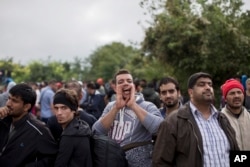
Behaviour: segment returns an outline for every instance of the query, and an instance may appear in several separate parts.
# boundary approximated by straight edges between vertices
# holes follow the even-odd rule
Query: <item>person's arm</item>
[[[157,132],[158,129],[160,124],[163,120],[163,119],[158,109],[153,103],[149,104],[145,107],[144,108],[142,107],[138,104],[136,102],[134,94],[135,94],[135,87],[133,86],[131,90],[131,95],[129,101],[127,102],[127,106],[134,111],[134,112],[137,116],[140,121],[143,125],[149,132],[153,134]]]
[[[138,105],[138,109],[134,111],[140,113],[137,116],[140,114],[144,113],[147,115],[141,117],[144,119],[140,120],[141,124],[152,134],[155,134],[157,132],[161,122],[164,120],[160,112],[156,106],[152,103],[146,102],[148,103],[143,104],[143,106]],[[140,119],[139,116],[138,118]]]
[[[108,111],[106,115],[102,117],[100,121],[102,125],[105,129],[109,129],[113,123],[117,113],[119,110],[116,106],[117,105],[114,105],[109,112]]]
[[[116,117],[112,115],[115,113],[111,112],[111,111],[114,106],[114,103],[109,103],[105,108],[103,112],[101,117],[94,123],[92,127],[92,131],[96,134],[102,134],[107,135],[108,132],[110,127],[112,124],[115,118]]]

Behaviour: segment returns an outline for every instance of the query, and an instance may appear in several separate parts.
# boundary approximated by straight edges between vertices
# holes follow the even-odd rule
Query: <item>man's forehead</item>
[[[212,82],[212,80],[210,78],[206,77],[200,77],[196,82],[196,83],[201,82]]]
[[[176,90],[177,91],[176,87],[174,86],[176,85],[173,85],[169,86],[162,86],[160,87],[160,91],[171,91]]]
[[[169,83],[163,84],[159,87],[161,88],[165,87],[164,88],[168,87],[169,88],[175,88],[176,87],[174,83],[170,82]]]
[[[130,74],[119,74],[121,75],[117,75],[116,79],[117,77],[117,80],[126,79],[132,79],[132,75]]]
[[[21,96],[17,95],[15,95],[9,94],[9,98],[18,100],[22,100]]]

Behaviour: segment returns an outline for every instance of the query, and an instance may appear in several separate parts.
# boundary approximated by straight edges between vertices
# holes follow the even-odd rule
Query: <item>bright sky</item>
[[[128,45],[132,42],[140,43],[143,39],[144,35],[144,28],[137,22],[141,21],[145,27],[145,22],[150,16],[142,14],[146,11],[139,6],[140,0],[80,0],[0,0],[0,59],[13,57],[14,62],[19,62],[25,64],[33,60],[46,60],[49,56],[51,60],[64,61],[72,61],[75,56],[83,58],[88,57],[96,48],[114,41],[121,42]],[[245,8],[250,9],[250,1],[244,0],[246,4]]]

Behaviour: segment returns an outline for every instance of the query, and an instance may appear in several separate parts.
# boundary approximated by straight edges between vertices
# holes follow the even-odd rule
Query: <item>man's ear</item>
[[[190,100],[192,98],[193,94],[193,89],[188,89],[188,93],[190,97]]]
[[[177,92],[178,99],[179,98],[181,98],[181,93],[179,89]]]
[[[28,111],[27,112],[31,109],[31,105],[32,104],[28,103],[24,105],[24,111]]]

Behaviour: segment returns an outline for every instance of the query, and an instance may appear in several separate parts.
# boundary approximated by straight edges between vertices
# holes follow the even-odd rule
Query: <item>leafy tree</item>
[[[84,69],[89,71],[87,75],[88,80],[94,80],[97,78],[102,77],[106,81],[112,78],[116,71],[123,68],[128,69],[132,73],[135,78],[144,78],[148,80],[158,79],[164,75],[171,70],[166,71],[166,67],[169,67],[168,69],[172,69],[169,66],[162,65],[160,61],[154,58],[147,56],[143,56],[140,50],[135,48],[131,46],[125,46],[124,44],[117,42],[113,42],[113,43],[100,47],[86,60],[90,66],[89,66]]]
[[[242,4],[243,4],[241,0],[214,0],[210,4],[208,0],[198,0],[195,4],[187,0],[170,0],[166,1],[163,9],[156,11],[163,11],[153,15],[154,20],[151,25],[146,31],[146,36],[142,44],[142,47],[145,52],[149,53],[149,56],[154,57],[172,67],[182,87],[186,89],[186,82],[189,76],[195,72],[202,71],[211,73],[214,77],[214,84],[219,91],[219,87],[225,79],[232,77],[236,74],[250,73],[249,59],[250,55],[250,43],[248,26],[249,24],[249,13],[241,11]]]
[[[6,77],[10,77],[14,79],[14,81],[18,83],[18,82],[22,82],[23,80],[23,76],[27,74],[27,69],[23,66],[19,64],[13,63],[13,58],[8,58],[4,59],[1,59],[0,62],[0,69],[4,71],[5,73],[3,77],[0,79],[2,79],[0,84],[6,84],[4,83],[3,83]]]
[[[94,80],[97,78],[101,77],[105,79],[107,82],[107,80],[112,78],[114,74],[118,69],[125,68],[128,63],[129,65],[131,61],[135,55],[139,54],[138,50],[130,46],[125,46],[124,44],[117,42],[113,42],[113,43],[97,48],[88,58],[86,61],[90,64],[89,73],[91,76],[89,74],[89,80]]]

